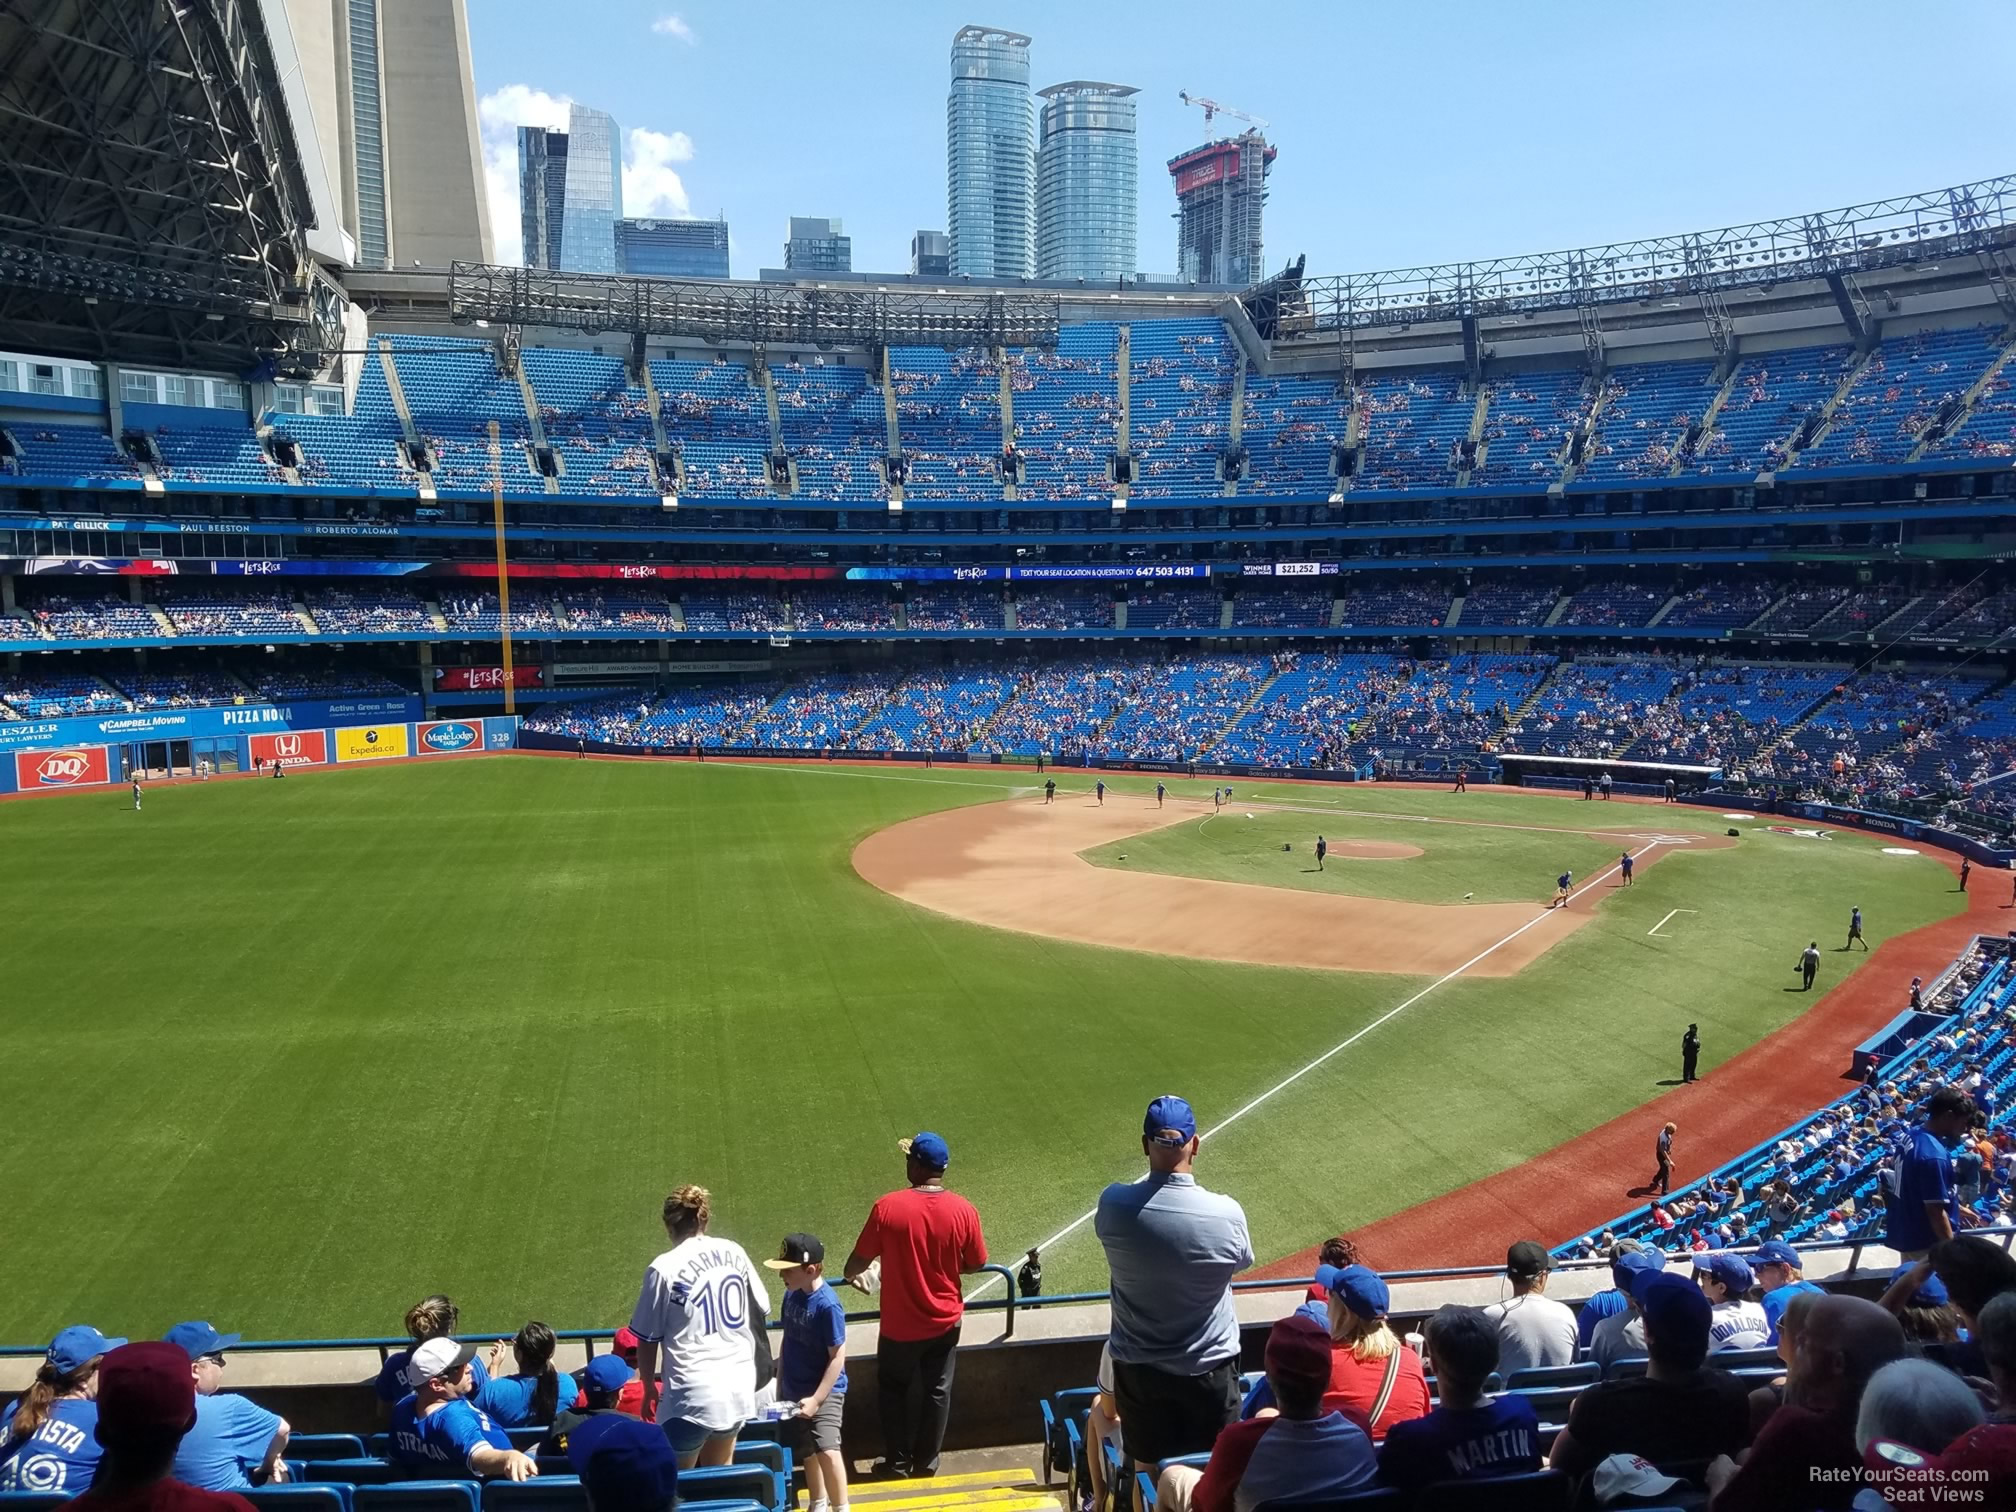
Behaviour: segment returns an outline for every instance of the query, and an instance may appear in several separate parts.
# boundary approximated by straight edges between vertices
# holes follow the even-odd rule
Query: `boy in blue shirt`
[[[1535,1472],[1541,1467],[1537,1415],[1529,1399],[1517,1392],[1486,1398],[1484,1384],[1499,1363],[1499,1332],[1480,1309],[1445,1305],[1426,1323],[1426,1348],[1440,1391],[1439,1405],[1424,1417],[1392,1424],[1379,1454],[1380,1484],[1410,1489],[1441,1481],[1480,1479]]]
[[[797,1232],[784,1238],[777,1258],[762,1263],[778,1273],[786,1289],[782,1307],[783,1344],[777,1362],[777,1391],[779,1403],[797,1402],[798,1415],[786,1422],[786,1442],[799,1454],[809,1436],[811,1453],[803,1455],[811,1512],[848,1512],[847,1466],[842,1452],[841,1428],[847,1382],[845,1366],[846,1330],[844,1307],[823,1279],[824,1248],[817,1236]]]
[[[411,1392],[396,1405],[390,1422],[391,1458],[399,1463],[452,1477],[466,1475],[522,1481],[538,1474],[534,1460],[511,1448],[504,1432],[466,1399],[475,1388],[471,1366],[477,1346],[438,1336],[415,1347],[404,1373]]]

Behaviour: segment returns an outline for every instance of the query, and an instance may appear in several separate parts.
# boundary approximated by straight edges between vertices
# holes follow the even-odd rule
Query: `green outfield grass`
[[[1138,1110],[1153,1093],[1179,1089],[1214,1123],[1427,985],[1414,978],[1235,967],[1054,943],[946,920],[870,889],[849,868],[852,845],[877,828],[930,810],[1033,793],[1032,773],[580,762],[510,757],[155,789],[137,816],[116,791],[0,805],[9,879],[0,1092],[10,1134],[9,1269],[0,1341],[39,1342],[70,1321],[141,1336],[189,1316],[262,1337],[392,1332],[412,1299],[449,1289],[473,1331],[614,1324],[627,1316],[669,1186],[695,1180],[715,1190],[718,1228],[759,1252],[803,1227],[845,1252],[872,1197],[900,1181],[899,1135],[938,1128],[1003,1260],[1065,1225],[1138,1164]],[[1680,1029],[1698,1019],[1710,1069],[1815,1000],[1782,991],[1808,938],[1824,945],[1823,987],[1863,961],[1832,952],[1856,903],[1876,940],[1957,911],[1949,875],[1927,858],[1882,856],[1879,841],[1842,834],[1827,842],[1758,834],[1728,852],[1671,855],[1518,979],[1451,982],[1258,1109],[1206,1149],[1204,1179],[1244,1200],[1265,1258],[1519,1162],[1654,1095],[1676,1071]],[[1154,836],[1158,869],[1422,897],[1537,898],[1565,862],[1592,873],[1614,856],[1615,840],[1401,822],[1385,814],[1672,832],[1724,827],[1714,814],[1525,796],[1280,785],[1239,791],[1238,813],[1276,803],[1308,810]],[[1421,844],[1425,857],[1300,876],[1316,829]],[[1045,1257],[1051,1290],[1103,1285],[1096,1244],[1083,1229]],[[1153,779],[1116,777],[1108,801],[1152,805]],[[1645,932],[1674,907],[1692,908],[1656,939]]]

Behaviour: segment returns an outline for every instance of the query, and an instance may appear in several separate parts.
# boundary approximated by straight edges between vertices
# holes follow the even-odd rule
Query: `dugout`
[[[1612,778],[1613,791],[1641,796],[1662,797],[1668,780],[1674,781],[1678,795],[1702,791],[1724,776],[1719,766],[1621,759],[1579,757],[1499,751],[1494,755],[1502,770],[1504,785],[1577,790],[1589,779],[1599,780],[1606,771]]]

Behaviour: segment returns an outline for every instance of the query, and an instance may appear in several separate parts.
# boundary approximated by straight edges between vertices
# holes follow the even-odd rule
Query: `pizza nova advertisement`
[[[252,735],[249,739],[250,755],[255,767],[268,767],[277,764],[283,767],[292,767],[325,764],[329,761],[326,731],[314,730]]]
[[[409,755],[408,725],[389,725],[340,728],[334,731],[335,759],[339,762],[353,762],[402,757]]]
[[[105,784],[111,781],[108,747],[90,746],[41,751],[22,751],[14,754],[17,788],[23,791]]]

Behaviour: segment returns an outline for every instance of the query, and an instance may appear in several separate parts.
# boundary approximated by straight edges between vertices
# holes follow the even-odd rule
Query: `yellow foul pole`
[[[503,503],[500,433],[498,423],[493,419],[488,426],[495,540],[497,593],[500,607],[503,687],[506,715],[515,715],[515,678]]]

